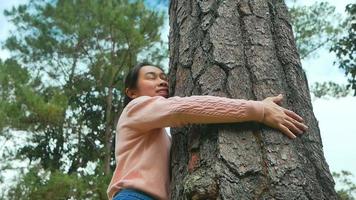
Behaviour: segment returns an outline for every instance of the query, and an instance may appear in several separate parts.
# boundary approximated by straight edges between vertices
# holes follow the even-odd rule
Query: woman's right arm
[[[300,129],[304,130],[303,124],[299,121],[303,119],[293,112],[283,108],[277,105],[278,101],[278,97],[273,97],[267,98],[263,101],[257,101],[238,99],[233,99],[222,97],[205,95],[207,96],[198,96],[180,97],[178,96],[167,98],[160,96],[148,97],[150,96],[141,96],[131,101],[124,110],[126,119],[121,120],[121,125],[128,126],[134,129],[145,131],[165,127],[176,127],[191,124],[231,123],[250,121],[260,122],[275,128],[279,129],[291,138],[296,137],[291,131],[299,133]],[[296,121],[286,120],[290,118]]]

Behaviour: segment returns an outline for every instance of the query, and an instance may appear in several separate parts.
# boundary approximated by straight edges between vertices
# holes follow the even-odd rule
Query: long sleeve
[[[204,96],[198,96],[180,97],[178,96],[167,98],[160,96],[148,97],[150,96],[142,96],[132,100],[123,111],[126,112],[126,119],[121,121],[121,125],[130,127],[139,130],[151,130],[156,128],[169,127],[175,127],[190,124],[228,123],[250,121],[255,121],[262,122],[264,115],[264,107],[260,101],[256,101],[213,96],[206,95]]]
[[[169,199],[170,178],[169,167],[171,140],[162,127],[175,127],[188,124],[197,123],[205,124],[210,123],[222,123],[250,121],[262,121],[264,116],[264,107],[262,103],[258,101],[252,101],[212,96],[201,96],[179,97],[178,96],[167,98],[160,96],[148,97],[150,96],[141,96],[131,101],[124,109],[119,119],[117,126],[115,151],[116,161],[117,164],[112,179],[108,188],[108,197],[111,198],[117,192],[124,188],[135,188],[149,194],[156,199]]]

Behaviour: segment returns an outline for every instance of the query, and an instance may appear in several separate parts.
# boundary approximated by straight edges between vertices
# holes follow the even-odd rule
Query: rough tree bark
[[[333,180],[323,154],[322,145],[318,123],[314,115],[305,73],[302,69],[285,3],[279,0],[171,0],[169,9],[170,19],[170,63],[171,95],[183,96],[198,95],[213,95],[237,98],[260,100],[280,93],[284,95],[283,107],[293,110],[304,118],[309,129],[305,134],[294,140],[289,139],[278,131],[254,122],[249,123],[187,126],[183,128],[172,128],[173,138],[171,164],[172,177],[171,192],[172,199],[314,199],[337,199]]]

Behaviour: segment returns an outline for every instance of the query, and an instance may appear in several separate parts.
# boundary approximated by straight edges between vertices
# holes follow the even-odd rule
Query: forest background
[[[161,65],[168,71],[168,1],[106,1],[101,5],[92,1],[86,5],[65,3],[57,4],[53,1],[40,0],[36,1],[0,1],[0,40],[1,44],[0,59],[0,199],[18,199],[19,195],[38,199],[51,197],[59,186],[64,189],[58,195],[66,199],[106,199],[105,191],[110,178],[114,163],[112,151],[113,125],[121,109],[122,80],[128,68],[138,61],[146,59]],[[336,187],[340,195],[345,199],[354,199],[356,190],[356,144],[356,129],[354,124],[354,115],[356,111],[355,84],[356,6],[352,0],[323,1],[289,0],[287,3],[293,24],[293,28],[303,67],[306,72],[311,93],[314,112],[319,122],[324,149],[325,156],[336,181]]]

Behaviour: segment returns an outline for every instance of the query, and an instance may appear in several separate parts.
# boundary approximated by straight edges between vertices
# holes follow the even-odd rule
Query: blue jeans
[[[122,189],[122,190],[115,194],[113,198],[113,200],[154,200],[153,198],[146,194],[140,191],[132,189]]]

